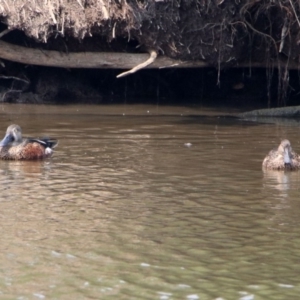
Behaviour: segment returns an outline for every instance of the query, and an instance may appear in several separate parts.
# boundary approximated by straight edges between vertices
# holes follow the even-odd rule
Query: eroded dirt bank
[[[48,69],[8,62],[4,61],[1,65],[1,73],[2,88],[1,101],[47,101],[57,99],[102,98],[107,95],[127,95],[140,96],[138,90],[144,90],[143,95],[162,97],[168,94],[165,90],[181,95],[191,94],[197,98],[219,93],[226,96],[232,89],[235,94],[246,90],[249,83],[257,82],[254,86],[257,90],[256,99],[261,97],[268,106],[284,105],[294,103],[298,88],[298,75],[290,69],[298,69],[299,53],[300,12],[297,0],[258,1],[254,0],[241,1],[231,0],[181,0],[167,1],[161,0],[95,1],[91,0],[57,1],[37,1],[7,0],[0,2],[1,31],[7,30],[7,34],[2,37],[3,41],[29,48],[36,48],[42,50],[55,50],[61,53],[86,52],[130,52],[134,53],[155,51],[161,56],[190,61],[202,61],[214,69],[183,71],[143,71],[148,73],[134,75],[124,82],[112,80],[118,73],[112,70],[106,72]],[[264,76],[260,77],[263,72],[250,70],[254,64],[266,68]],[[232,71],[228,69],[247,64],[247,68]],[[185,81],[185,75],[190,79]],[[206,91],[211,86],[211,92]],[[178,93],[179,88],[184,92]],[[182,86],[178,88],[178,81]],[[209,85],[207,79],[211,79]]]

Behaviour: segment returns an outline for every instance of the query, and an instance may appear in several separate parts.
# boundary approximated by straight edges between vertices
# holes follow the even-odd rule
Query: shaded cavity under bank
[[[192,69],[143,70],[125,78],[117,79],[116,76],[121,70],[106,70],[76,69],[68,70],[56,68],[49,68],[34,66],[24,66],[20,64],[6,62],[6,68],[2,70],[2,76],[0,76],[0,102],[23,103],[120,103],[124,101],[131,103],[157,102],[164,104],[184,104],[193,102],[206,105],[222,105],[259,108],[286,105],[299,105],[298,96],[300,88],[298,73],[291,71],[288,98],[283,102],[278,101],[278,82],[276,74],[270,79],[266,74],[266,69],[251,69],[245,68],[222,70],[220,76],[220,84],[218,84],[218,72],[215,68]]]

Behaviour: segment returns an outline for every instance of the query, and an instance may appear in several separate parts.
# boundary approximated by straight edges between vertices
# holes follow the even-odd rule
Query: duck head
[[[5,136],[0,143],[0,147],[3,147],[12,145],[17,144],[22,142],[22,133],[21,129],[19,125],[13,124],[14,125],[10,125],[7,129]]]
[[[289,140],[286,139],[282,141],[278,148],[278,152],[282,155],[284,162],[285,166],[287,166],[291,165],[292,161],[292,153],[291,155],[292,150],[291,145],[289,141]]]

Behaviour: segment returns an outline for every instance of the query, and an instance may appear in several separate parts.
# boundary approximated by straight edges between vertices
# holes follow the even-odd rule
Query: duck
[[[56,139],[52,139],[44,138],[41,139],[37,138],[22,138],[22,131],[20,125],[13,124],[7,127],[6,133],[4,137],[0,142],[0,159],[5,160],[37,160],[46,158],[51,157],[53,153],[53,149],[57,146],[58,142]]]
[[[285,139],[281,141],[281,142],[277,149],[272,149],[264,159],[262,165],[264,169],[271,170],[296,170],[300,169],[300,158],[298,154],[292,150],[291,144],[289,140]]]

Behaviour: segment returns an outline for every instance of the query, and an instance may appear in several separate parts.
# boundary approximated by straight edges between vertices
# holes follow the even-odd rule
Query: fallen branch
[[[22,90],[15,90],[11,89],[7,91],[0,94],[1,95],[1,99],[0,102],[4,102],[7,95],[11,93],[21,93],[24,91]]]
[[[126,72],[124,72],[118,75],[117,78],[120,78],[136,72],[139,70],[144,68],[153,63],[157,57],[157,52],[153,50],[151,50],[150,53],[150,57],[144,62],[140,64],[139,64],[130,70]]]
[[[10,76],[0,75],[0,79],[9,79],[22,81],[26,83],[27,84],[31,83],[30,82],[29,80],[24,79],[14,76]]]
[[[7,29],[3,30],[0,34],[0,38],[1,38],[5,35],[11,31],[13,30],[10,29]]]

